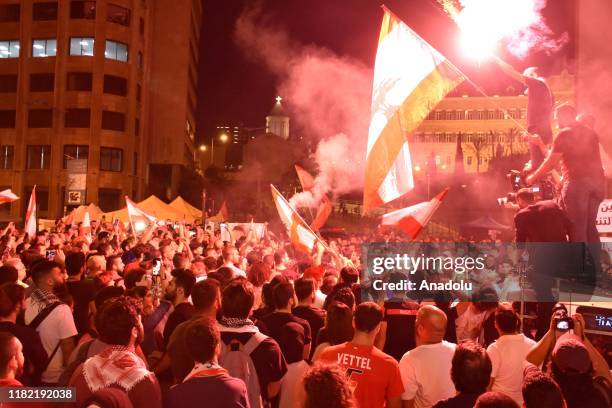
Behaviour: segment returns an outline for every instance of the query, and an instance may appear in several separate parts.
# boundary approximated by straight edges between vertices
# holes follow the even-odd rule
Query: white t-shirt
[[[492,366],[491,377],[495,378],[491,391],[499,391],[509,396],[515,400],[520,407],[523,403],[522,393],[523,373],[525,359],[535,342],[522,334],[515,334],[513,335],[504,335],[499,338],[487,348],[487,352],[491,360]]]
[[[451,365],[456,345],[442,340],[443,342],[419,346],[405,353],[399,363],[400,371],[405,390],[401,400],[414,400],[415,408],[430,407],[439,401],[455,396],[456,391],[450,375]]]
[[[318,289],[317,289],[315,293],[315,298],[313,306],[323,309],[324,304],[326,299],[326,295]]]
[[[48,356],[50,356],[60,340],[72,337],[77,335],[77,331],[71,310],[68,305],[63,304],[56,307],[40,324],[36,330],[40,336],[42,344]],[[64,369],[62,348],[60,347],[49,364],[46,370],[41,376],[41,380],[46,383],[57,383]],[[24,318],[26,324],[28,324],[44,309],[44,305],[38,302],[32,302],[31,298],[26,299],[26,308]]]
[[[309,368],[309,364],[302,360],[301,361],[287,365],[287,372],[281,381],[280,398],[279,408],[291,408],[298,405],[298,392],[301,381],[304,375]]]

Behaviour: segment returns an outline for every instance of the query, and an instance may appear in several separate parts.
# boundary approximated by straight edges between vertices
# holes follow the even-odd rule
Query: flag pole
[[[128,196],[126,194],[125,198],[126,202],[126,208],[128,215],[128,219],[132,230],[134,234],[134,236],[137,236],[137,232],[135,229],[129,209],[129,204],[128,200],[130,200]]]

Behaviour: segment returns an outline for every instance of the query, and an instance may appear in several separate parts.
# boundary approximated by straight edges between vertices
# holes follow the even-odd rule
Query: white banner
[[[612,233],[612,199],[606,199],[600,203],[597,218],[597,228],[599,233]]]

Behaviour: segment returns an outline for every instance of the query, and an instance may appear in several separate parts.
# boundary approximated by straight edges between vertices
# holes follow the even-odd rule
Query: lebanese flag
[[[217,219],[220,221],[227,221],[228,217],[228,211],[226,203],[224,200],[218,212],[215,217]]]
[[[84,237],[90,242],[92,241],[91,236],[91,229],[90,216],[89,211],[85,211],[84,217],[79,230],[79,234]]]
[[[371,115],[366,155],[366,168],[364,190],[364,214],[411,191],[414,187],[412,164],[407,136],[415,131],[433,108],[452,90],[466,78],[447,59],[420,37],[388,9],[384,8],[385,12],[382,23],[374,69]]]
[[[25,224],[24,229],[30,239],[34,238],[36,236],[37,228],[37,220],[36,213],[37,209],[36,196],[36,184],[32,190],[27,209],[25,219]]]
[[[324,225],[332,212],[332,204],[330,200],[327,195],[324,195],[319,207],[316,215],[310,225],[311,229],[314,231],[320,230]]]
[[[132,201],[129,197],[125,196],[127,207],[128,215],[132,226],[135,232],[139,232],[145,229],[149,223],[153,223],[157,222],[157,218],[138,207],[136,203]]]
[[[271,185],[272,196],[281,220],[284,225],[295,248],[308,254],[311,254],[318,239],[318,238],[306,225],[306,224],[295,210],[291,206],[289,203],[273,185]]]
[[[382,215],[381,225],[390,226],[395,226],[401,229],[409,235],[413,241],[429,221],[441,204],[449,189],[447,188],[430,200],[401,209]]]
[[[19,199],[20,198],[9,189],[5,189],[7,190],[0,191],[0,204],[10,203]]]
[[[312,175],[302,167],[298,165],[295,165],[295,169],[303,191],[307,191],[311,190],[314,186],[314,179]]]

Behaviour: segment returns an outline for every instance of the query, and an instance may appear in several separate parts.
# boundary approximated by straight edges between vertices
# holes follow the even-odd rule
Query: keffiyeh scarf
[[[137,356],[131,348],[118,346],[113,346],[87,360],[83,366],[83,372],[86,383],[91,391],[95,392],[101,389],[109,387],[115,383],[128,392],[143,379],[152,374],[146,367],[145,363]]]

